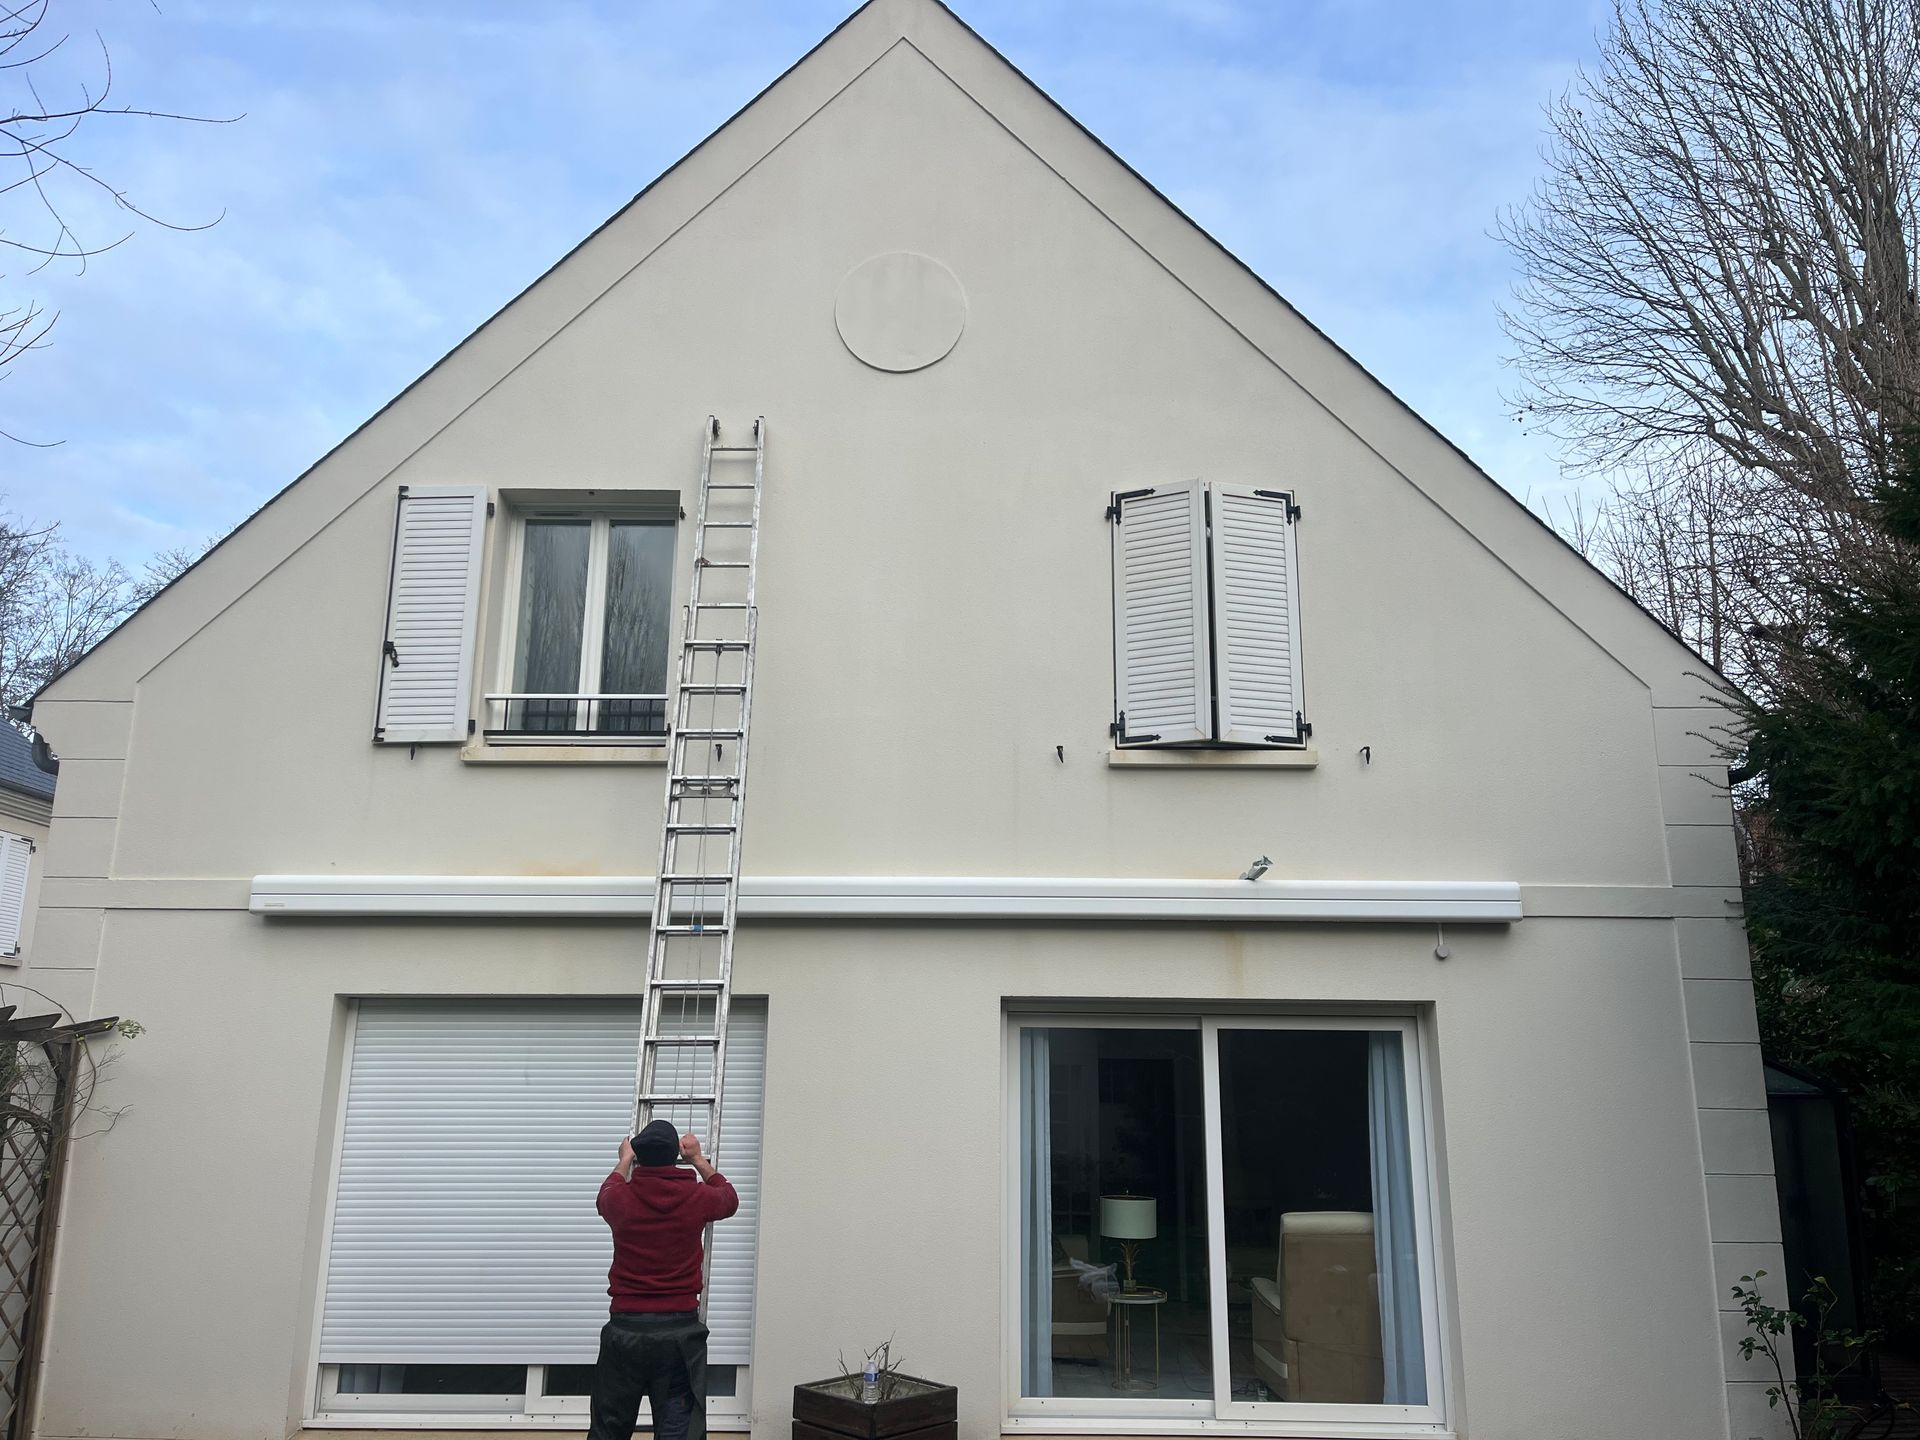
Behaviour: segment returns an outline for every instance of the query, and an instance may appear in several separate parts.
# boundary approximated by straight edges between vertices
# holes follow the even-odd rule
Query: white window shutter
[[[11,957],[20,953],[29,870],[33,848],[32,842],[25,837],[0,831],[0,955]]]
[[[594,1203],[632,1113],[641,1019],[637,1001],[364,1000],[356,1012],[324,1285],[319,1359],[322,1364],[581,1364],[593,1362],[607,1311],[611,1236]],[[731,1007],[720,1161],[742,1196],[742,1212],[716,1226],[709,1313],[710,1357],[717,1365],[746,1363],[750,1339],[758,1209],[766,1024],[765,1002],[744,998]]]
[[[1215,485],[1212,491],[1212,583],[1215,612],[1214,665],[1221,741],[1251,744],[1296,744],[1304,740],[1295,519],[1298,513],[1289,494],[1241,486]]]
[[[1171,744],[1210,739],[1212,732],[1204,487],[1198,480],[1115,494],[1111,515],[1113,555],[1115,654],[1117,704],[1116,741],[1119,745]]]
[[[391,743],[454,742],[466,740],[485,523],[486,490],[473,487],[401,487],[396,524],[387,623],[381,658],[375,740]]]

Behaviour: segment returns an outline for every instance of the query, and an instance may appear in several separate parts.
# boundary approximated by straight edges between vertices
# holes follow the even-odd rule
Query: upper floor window
[[[1291,493],[1195,480],[1117,493],[1107,511],[1112,530],[1116,690],[1115,743],[1121,746],[1301,746],[1310,732],[1304,711],[1295,530],[1300,511]]]
[[[657,739],[665,734],[669,613],[673,590],[678,497],[673,492],[503,491],[498,516],[485,486],[401,486],[398,491],[385,634],[382,638],[374,740],[392,744],[458,743],[483,728],[489,739],[617,743]],[[491,587],[490,643],[481,644],[481,590],[490,533],[501,542],[491,547],[502,573]],[[477,674],[482,694],[476,721],[472,697]],[[478,673],[474,667],[482,654],[492,657]]]
[[[507,686],[487,697],[486,729],[489,735],[659,736],[664,734],[669,617],[676,520],[672,512],[635,510],[598,513],[527,513],[516,516],[512,565],[510,631],[501,647]]]

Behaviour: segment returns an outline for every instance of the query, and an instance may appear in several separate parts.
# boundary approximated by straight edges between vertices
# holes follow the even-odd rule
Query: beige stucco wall
[[[1681,651],[1271,299],[1242,313],[1221,299],[1247,282],[1188,232],[1160,233],[1150,196],[1101,192],[1116,173],[928,5],[882,4],[52,690],[36,714],[88,800],[54,824],[39,963],[85,1007],[147,1024],[112,1072],[123,1121],[77,1148],[48,1362],[43,1435],[234,1438],[289,1432],[302,1418],[343,997],[374,994],[621,994],[640,983],[640,932],[608,923],[267,924],[243,913],[255,873],[647,874],[658,839],[657,767],[469,765],[454,748],[370,744],[396,484],[688,489],[704,416],[770,423],[748,871],[757,873],[1230,877],[1264,851],[1280,877],[1519,880],[1529,918],[1456,936],[1444,965],[1422,927],[752,927],[740,940],[740,987],[771,996],[766,1188],[755,1377],[756,1433],[782,1434],[789,1388],[878,1333],[961,1388],[967,1435],[998,1429],[1005,1330],[1003,1008],[1010,998],[1136,996],[1425,1005],[1435,1050],[1455,1409],[1463,1435],[1725,1437],[1728,1423],[1702,1135],[1698,1067],[1733,1077],[1714,1109],[1752,1111],[1751,987],[1735,972],[1699,992],[1686,955],[1725,955],[1733,854]],[[1298,487],[1306,681],[1318,768],[1195,772],[1108,767],[1112,677],[1107,491],[1192,476]],[[852,265],[893,248],[936,255],[968,290],[967,332],[948,360],[907,377],[865,369],[836,338],[832,294]],[[1739,1221],[1768,1243],[1748,1185]]]
[[[739,990],[769,996],[770,1038],[754,1392],[756,1434],[784,1435],[791,1385],[829,1372],[837,1352],[890,1333],[920,1367],[960,1386],[963,1434],[994,1433],[1003,1405],[1008,1157],[1002,1044],[1007,1000],[1114,996],[1431,1005],[1456,1414],[1473,1437],[1711,1435],[1724,1425],[1704,1206],[1670,923],[1531,919],[1510,930],[1450,931],[1451,959],[1434,960],[1430,932],[1388,928],[1270,927],[1250,934],[1204,927],[763,927],[741,942]],[[638,932],[618,926],[300,924],[190,911],[113,916],[109,954],[193,955],[197,988],[180,987],[164,965],[111,964],[99,1000],[149,1025],[117,1066],[131,1108],[109,1134],[86,1144],[73,1176],[42,1434],[241,1438],[295,1427],[311,1344],[324,1172],[333,1129],[341,993],[618,994],[630,985]],[[214,1040],[203,1023],[211,992],[238,1023]]]

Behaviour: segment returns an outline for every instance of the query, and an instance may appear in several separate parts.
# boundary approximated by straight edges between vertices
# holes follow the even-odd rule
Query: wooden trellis
[[[46,1307],[46,1282],[53,1256],[53,1240],[75,1108],[76,1081],[86,1040],[116,1026],[115,1017],[65,1025],[57,1015],[17,1017],[15,1005],[0,1006],[0,1417],[4,1422],[4,1440],[28,1440]]]

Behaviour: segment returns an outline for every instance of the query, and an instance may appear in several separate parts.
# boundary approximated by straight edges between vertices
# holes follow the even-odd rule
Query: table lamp
[[[1107,1195],[1100,1199],[1100,1230],[1103,1236],[1120,1240],[1124,1269],[1124,1289],[1129,1292],[1136,1290],[1134,1270],[1140,1241],[1156,1237],[1156,1202],[1154,1198],[1125,1195]]]

